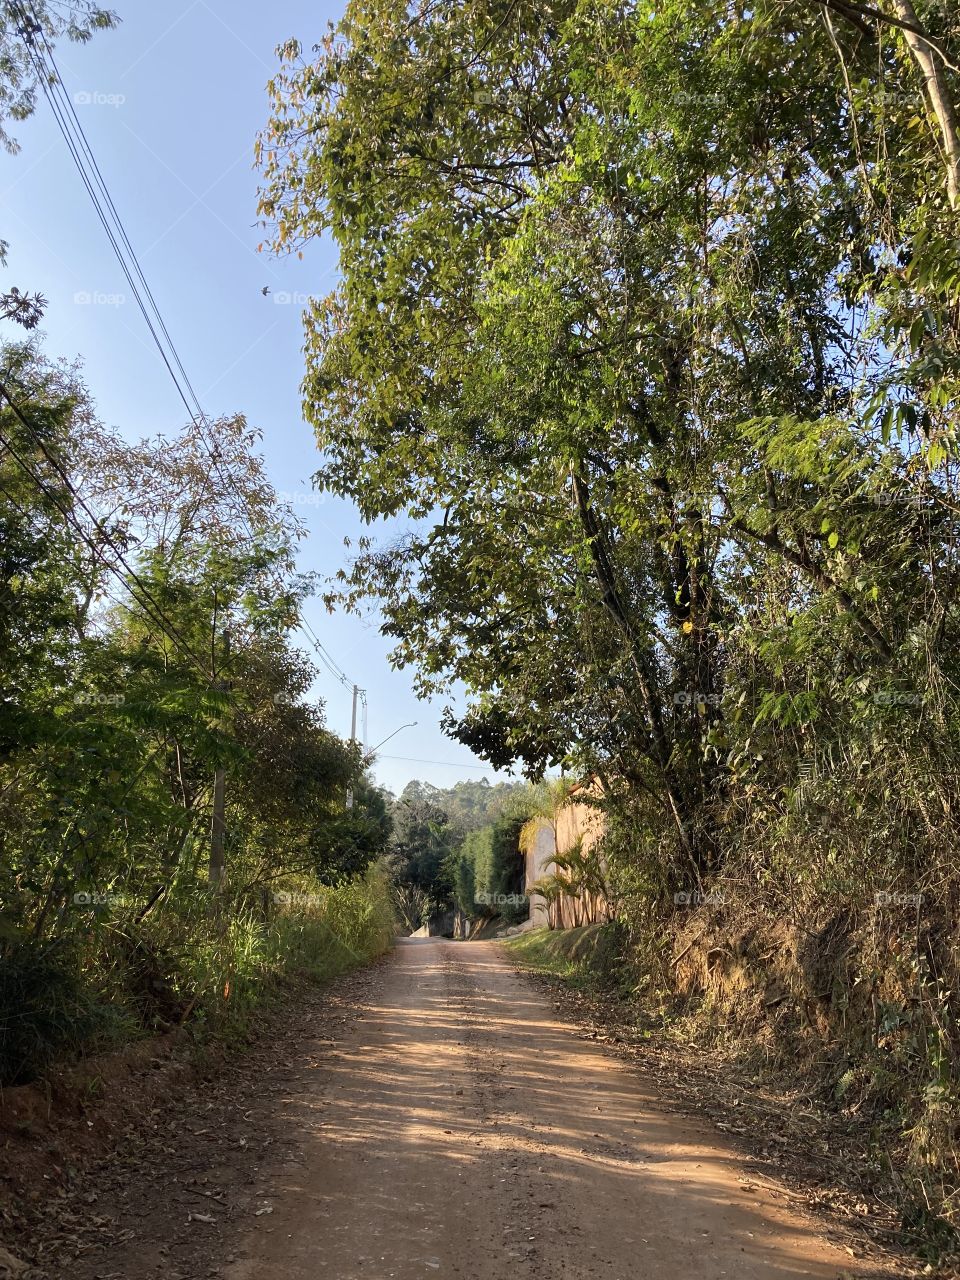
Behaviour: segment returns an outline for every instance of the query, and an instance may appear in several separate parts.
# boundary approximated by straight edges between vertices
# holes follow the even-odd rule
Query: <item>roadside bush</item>
[[[124,1040],[186,1026],[197,1041],[213,1034],[228,1038],[244,1032],[255,1009],[288,980],[323,981],[376,958],[390,948],[396,928],[389,877],[378,865],[363,875],[329,888],[306,878],[276,892],[266,915],[259,904],[225,901],[214,911],[205,892],[176,896],[146,918],[94,915],[85,934],[51,943],[9,940],[0,951],[0,1084],[10,1086],[35,1080],[53,1061],[102,1050]]]
[[[83,980],[76,957],[65,945],[40,944],[29,941],[11,941],[0,950],[0,1087],[30,1083],[58,1056],[93,1042],[109,1043],[129,1028],[120,1011],[99,1002]]]

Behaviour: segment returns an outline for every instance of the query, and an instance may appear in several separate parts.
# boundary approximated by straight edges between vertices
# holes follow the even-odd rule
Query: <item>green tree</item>
[[[825,25],[816,11],[780,2],[732,13],[727,6],[661,6],[656,12],[603,4],[519,8],[507,24],[495,5],[465,10],[447,4],[410,20],[400,5],[355,6],[307,64],[287,45],[271,124],[260,142],[266,182],[261,206],[279,248],[295,247],[330,228],[339,244],[343,284],[308,314],[305,407],[325,454],[319,481],[355,501],[367,518],[407,513],[410,531],[386,548],[365,543],[343,587],[346,600],[376,594],[399,661],[416,665],[424,691],[461,679],[474,696],[470,711],[447,729],[498,765],[521,759],[535,776],[555,761],[652,796],[653,821],[673,834],[658,846],[675,883],[715,874],[725,854],[732,781],[726,676],[758,579],[785,592],[790,644],[811,653],[818,628],[883,682],[914,618],[930,611],[930,549],[943,572],[953,523],[948,510],[910,525],[876,501],[925,466],[934,498],[945,497],[957,355],[951,305],[952,220],[935,113],[917,123],[916,54],[903,30],[847,16]],[[930,10],[941,41],[957,34]],[[923,318],[937,288],[942,305]]]
[[[35,111],[39,89],[37,64],[32,51],[63,39],[78,43],[87,42],[96,32],[112,28],[120,21],[115,13],[90,0],[19,0],[5,0],[0,6],[0,143],[9,151],[19,150],[18,145],[2,125],[7,121],[24,121]]]
[[[434,794],[437,789],[416,780],[407,785],[391,808],[392,832],[389,854],[396,884],[421,890],[434,908],[445,906],[450,902],[451,890],[447,868],[447,857],[463,839],[463,830],[451,822],[443,808],[435,801]]]

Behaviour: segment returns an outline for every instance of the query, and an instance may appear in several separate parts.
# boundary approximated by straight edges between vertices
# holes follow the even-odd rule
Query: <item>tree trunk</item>
[[[919,67],[924,79],[930,103],[940,129],[945,156],[948,195],[952,209],[960,209],[960,129],[940,58],[927,41],[911,28],[921,28],[911,0],[892,0],[893,11],[906,24],[902,29],[904,38]]]

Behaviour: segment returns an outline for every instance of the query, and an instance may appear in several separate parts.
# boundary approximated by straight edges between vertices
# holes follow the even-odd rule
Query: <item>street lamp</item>
[[[367,752],[364,759],[370,762],[378,749],[404,729],[417,726],[418,722],[414,721],[407,724],[402,725],[390,734],[374,747]]]
[[[365,766],[371,763],[377,750],[398,733],[404,729],[416,726],[418,722],[414,721],[400,726],[368,752],[366,752],[362,758]],[[346,809],[351,810],[354,804],[354,799],[353,788],[347,790],[346,799]]]

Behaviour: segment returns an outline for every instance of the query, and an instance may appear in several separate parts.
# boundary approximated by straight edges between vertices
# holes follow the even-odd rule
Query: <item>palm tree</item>
[[[563,862],[565,855],[558,854],[557,829],[560,814],[577,785],[572,779],[562,776],[557,779],[545,779],[537,788],[530,816],[519,832],[519,849],[526,855],[534,850],[539,833],[545,826],[551,831],[553,848],[551,861],[556,869],[555,874],[542,877],[529,887],[528,893],[539,893],[547,902],[548,926],[552,929],[562,925],[564,899],[570,891],[571,880]]]
[[[585,851],[583,835],[561,854],[558,848],[558,828],[560,816],[579,784],[562,775],[559,779],[543,781],[536,790],[531,815],[518,834],[520,851],[526,854],[533,852],[540,831],[545,827],[551,832],[553,848],[550,873],[542,876],[527,888],[529,894],[538,893],[547,903],[548,928],[563,927],[565,902],[571,900],[574,926],[610,919],[610,890],[606,881],[602,859],[594,848]]]
[[[528,887],[528,893],[539,893],[548,903],[548,920],[554,906],[560,911],[561,924],[564,899],[569,898],[573,909],[573,927],[595,923],[602,910],[605,917],[609,921],[609,893],[599,856],[584,850],[582,835],[568,850],[554,855],[552,873],[540,878]]]

